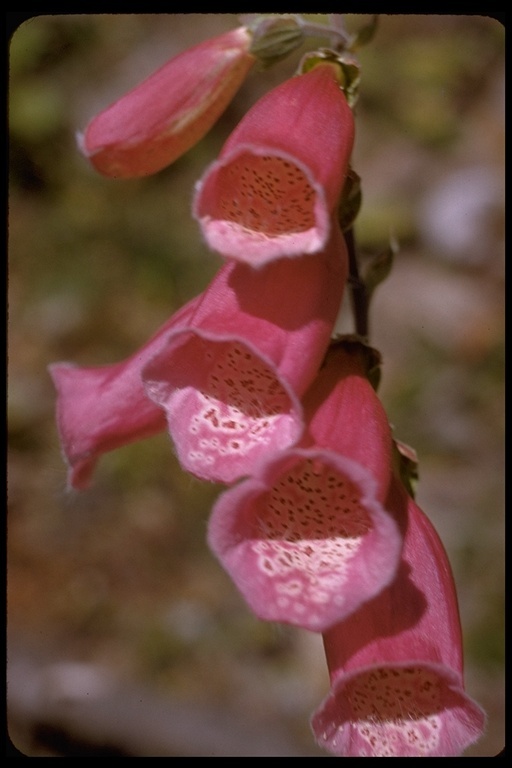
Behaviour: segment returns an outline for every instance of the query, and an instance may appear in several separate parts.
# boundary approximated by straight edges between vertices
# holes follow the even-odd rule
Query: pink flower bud
[[[441,542],[431,523],[398,481],[393,480],[387,504],[404,533],[403,555],[395,580],[388,587],[344,621],[324,633],[324,642],[332,689],[312,718],[312,726],[318,743],[337,756],[370,757],[429,757],[456,756],[479,738],[483,730],[485,714],[464,691],[461,629],[455,588],[449,562]]]
[[[323,62],[305,74],[294,76],[262,97],[244,117],[228,138],[217,161],[212,164],[197,185],[193,209],[209,246],[223,255],[257,266],[283,256],[297,256],[322,250],[328,240],[331,216],[337,204],[347,172],[354,139],[353,116],[337,80],[336,65]]]
[[[198,142],[209,130],[231,101],[256,59],[249,51],[251,37],[243,26],[197,45],[176,56],[136,87],[94,118],[78,138],[80,149],[98,171],[109,177],[126,178],[143,176],[155,173],[172,163]]]

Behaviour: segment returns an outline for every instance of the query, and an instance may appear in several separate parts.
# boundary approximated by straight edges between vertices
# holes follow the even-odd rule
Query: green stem
[[[369,298],[366,287],[360,276],[357,259],[354,233],[352,227],[344,232],[348,251],[349,261],[349,278],[348,280],[350,288],[351,302],[356,334],[369,341],[369,320],[368,316],[369,302]]]
[[[345,30],[338,27],[325,25],[320,23],[312,22],[305,20],[301,17],[298,17],[297,20],[301,29],[306,35],[311,36],[329,37],[329,38],[333,39],[345,49],[351,41],[351,37]]]

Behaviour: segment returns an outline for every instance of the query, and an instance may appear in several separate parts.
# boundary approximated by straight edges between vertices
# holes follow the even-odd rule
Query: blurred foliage
[[[306,755],[317,755],[308,728],[308,716],[328,690],[322,654],[312,663],[310,641],[299,632],[255,621],[205,546],[208,513],[219,489],[182,473],[167,435],[122,448],[100,460],[92,489],[82,494],[68,492],[54,422],[54,392],[45,367],[56,359],[97,366],[129,356],[176,309],[205,286],[221,262],[205,248],[189,211],[194,185],[244,112],[261,94],[293,73],[302,51],[266,71],[254,71],[211,133],[175,164],[154,177],[121,182],[97,176],[76,149],[75,134],[96,113],[178,51],[239,23],[232,14],[36,15],[14,31],[9,47],[9,399],[8,626],[10,642],[70,658],[102,661],[121,675],[140,677],[167,691],[181,691],[193,700],[232,701],[247,713],[269,708],[298,735]],[[390,277],[377,288],[372,311],[373,344],[384,355],[382,396],[398,437],[419,452],[419,501],[439,529],[453,564],[460,595],[470,693],[493,713],[486,737],[467,754],[496,755],[503,743],[503,631],[504,565],[503,550],[503,203],[499,191],[474,238],[478,257],[442,248],[426,226],[423,205],[453,171],[478,164],[503,178],[504,136],[502,89],[504,70],[504,28],[486,16],[382,15],[374,40],[358,53],[362,68],[354,168],[362,180],[362,207],[355,229],[363,255],[383,250],[393,235],[401,244]],[[352,330],[345,305],[339,323]],[[361,25],[360,15],[348,16],[347,25]]]
[[[395,25],[383,23],[372,45],[359,52],[364,64],[365,85],[361,94],[366,109],[380,127],[410,136],[423,145],[442,148],[453,144],[460,135],[461,119],[495,75],[495,68],[502,55],[504,39],[504,27],[484,17],[437,17],[413,16],[408,19],[402,16]],[[393,53],[382,56],[385,47]]]

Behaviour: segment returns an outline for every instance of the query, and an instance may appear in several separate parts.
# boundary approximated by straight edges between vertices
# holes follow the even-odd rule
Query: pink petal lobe
[[[148,365],[144,373],[148,393],[155,402],[161,403],[167,412],[169,426],[181,465],[197,477],[228,483],[244,475],[271,450],[279,450],[296,441],[302,432],[302,410],[295,393],[277,373],[272,362],[240,337],[211,336],[206,332],[196,330],[179,332],[169,340],[165,350]]]
[[[68,479],[69,486],[76,489],[85,489],[90,484],[96,464],[101,454],[137,440],[145,438],[164,430],[166,426],[165,412],[147,397],[141,378],[141,369],[163,344],[169,330],[186,322],[198,300],[194,299],[175,313],[140,350],[126,360],[112,365],[93,367],[81,367],[68,363],[53,363],[48,369],[57,391],[57,423],[63,454],[69,468]]]
[[[316,449],[289,449],[261,466],[257,475],[224,492],[218,499],[210,517],[208,542],[257,616],[262,619],[289,623],[315,631],[322,631],[350,613],[371,597],[393,578],[402,543],[399,532],[393,520],[375,498],[375,485],[372,477],[363,467],[331,451]]]

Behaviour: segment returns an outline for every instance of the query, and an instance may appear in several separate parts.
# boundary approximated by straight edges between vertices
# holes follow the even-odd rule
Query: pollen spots
[[[258,567],[266,576],[277,579],[275,590],[284,598],[294,599],[298,611],[300,603],[309,602],[320,606],[330,602],[341,607],[344,601],[343,592],[339,588],[346,579],[349,562],[357,553],[365,536],[373,528],[370,516],[360,502],[360,492],[356,485],[338,471],[320,460],[308,458],[299,462],[276,482],[261,502],[257,521],[259,539],[252,547],[259,554]]]
[[[367,756],[425,756],[435,750],[439,743],[441,723],[439,714],[443,707],[443,683],[435,672],[419,666],[402,667],[382,667],[360,674],[346,685],[343,694],[351,710],[350,718],[356,731],[368,745]]]
[[[304,172],[290,161],[276,156],[259,156],[247,152],[237,158],[219,172],[219,184],[216,217],[235,223],[246,230],[268,237],[274,237],[306,231],[314,227],[316,222],[314,209],[316,194]]]
[[[214,452],[218,455],[245,455],[256,445],[264,446],[270,441],[276,430],[279,417],[290,412],[290,399],[272,370],[240,343],[227,342],[215,344],[215,351],[209,350],[204,356],[212,362],[205,384],[198,396],[199,408],[190,423],[190,432],[198,438],[194,441],[200,450],[191,451],[189,458],[199,461],[204,461],[208,453]]]

